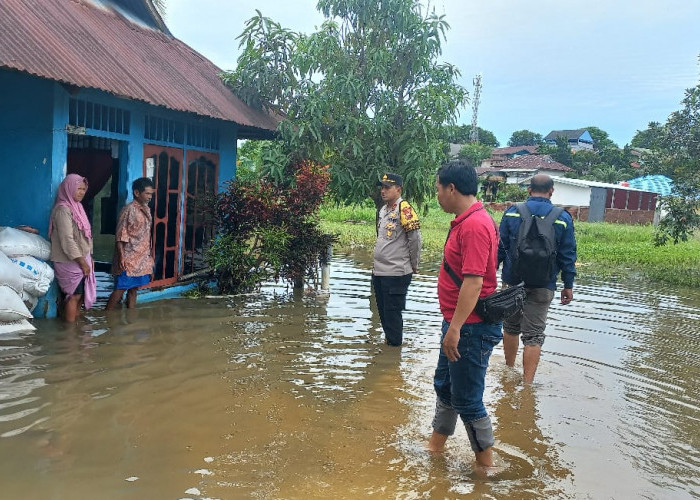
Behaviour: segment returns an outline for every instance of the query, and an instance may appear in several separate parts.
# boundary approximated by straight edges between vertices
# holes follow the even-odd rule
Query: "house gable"
[[[587,129],[575,129],[573,130],[555,130],[550,132],[544,139],[545,143],[550,144],[555,144],[557,139],[561,137],[566,138],[568,143],[573,150],[586,149],[593,149],[594,145],[593,139]]]

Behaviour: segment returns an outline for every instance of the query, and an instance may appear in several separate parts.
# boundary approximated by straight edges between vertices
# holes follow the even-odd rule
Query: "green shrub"
[[[327,248],[335,241],[335,237],[320,230],[317,213],[329,181],[328,167],[308,161],[303,161],[289,166],[294,178],[285,184],[275,184],[262,179],[255,181],[238,180],[228,183],[226,188],[217,198],[215,211],[218,230],[218,235],[207,255],[208,260],[221,293],[239,293],[256,289],[262,282],[271,278],[284,280],[299,285],[306,277],[315,276],[319,264],[325,257]]]

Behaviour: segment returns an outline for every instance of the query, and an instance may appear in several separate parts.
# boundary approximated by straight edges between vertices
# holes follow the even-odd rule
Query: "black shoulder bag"
[[[499,323],[522,310],[525,296],[524,282],[517,285],[512,286],[483,298],[479,298],[474,310],[486,323]],[[458,288],[461,288],[463,281],[451,268],[443,257],[443,267]],[[498,238],[498,230],[496,227],[496,235]]]

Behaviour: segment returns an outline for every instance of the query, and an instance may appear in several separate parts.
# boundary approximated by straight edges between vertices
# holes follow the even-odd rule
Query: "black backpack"
[[[555,222],[563,211],[563,208],[554,206],[547,216],[543,218],[533,215],[525,202],[516,203],[516,209],[521,217],[521,221],[516,244],[513,253],[514,258],[513,265],[514,272],[529,288],[543,288],[547,286],[556,268],[557,248],[554,226]]]

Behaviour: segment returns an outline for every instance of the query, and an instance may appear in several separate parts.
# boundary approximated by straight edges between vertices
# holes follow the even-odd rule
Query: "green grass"
[[[694,287],[700,286],[700,239],[696,238],[681,244],[655,247],[653,243],[653,226],[633,226],[604,223],[592,223],[576,222],[575,226],[578,249],[578,273],[605,279],[620,277],[641,276],[651,281],[676,285]],[[339,235],[339,241],[336,246],[341,249],[373,248],[376,237],[375,228],[375,209],[371,203],[360,206],[323,206],[320,211],[322,230]],[[421,230],[423,242],[423,261],[439,261],[452,215],[444,213],[434,201],[429,204],[427,213],[421,215]],[[502,214],[496,212],[494,217],[498,223]]]

